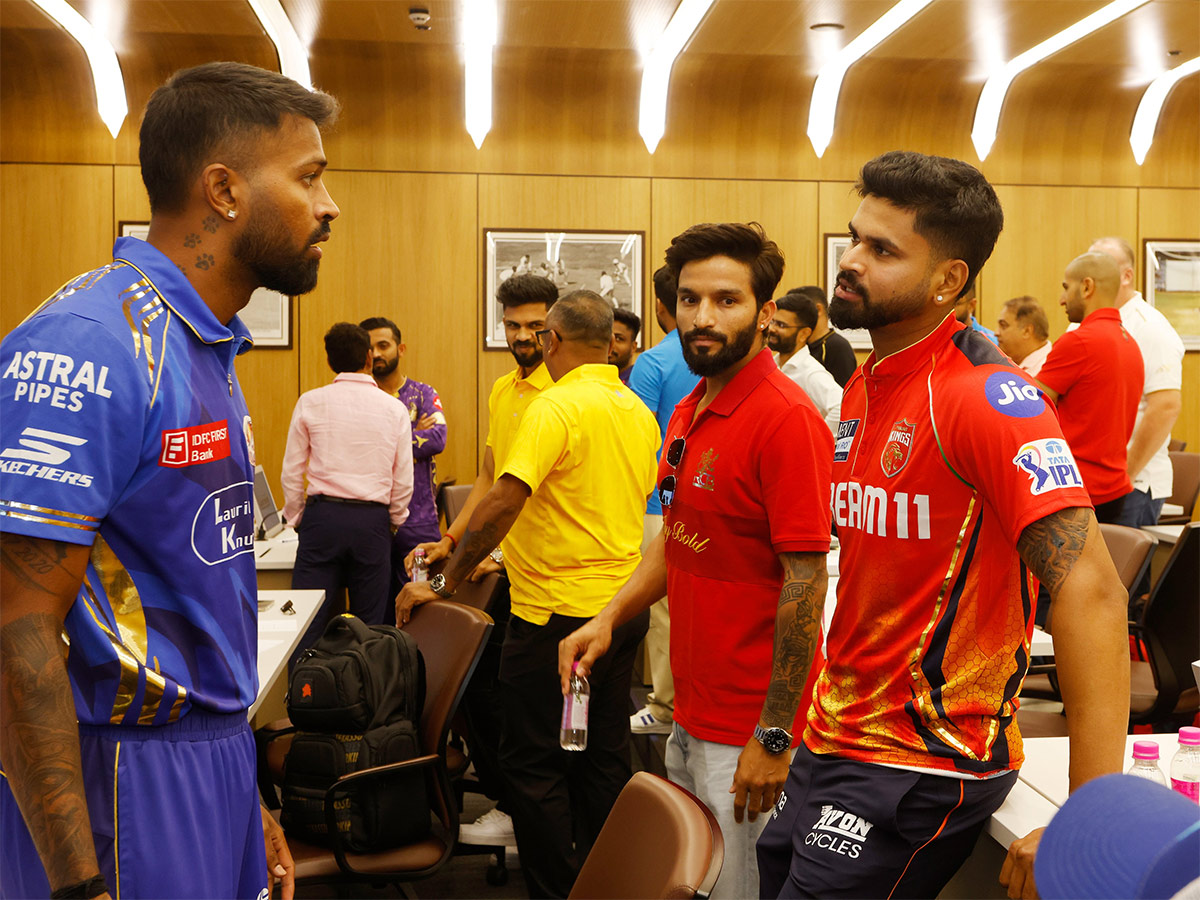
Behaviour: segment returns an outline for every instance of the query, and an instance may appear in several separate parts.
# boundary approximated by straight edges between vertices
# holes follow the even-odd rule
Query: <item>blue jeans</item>
[[[1135,489],[1124,497],[1124,506],[1113,522],[1117,524],[1138,528],[1156,524],[1161,514],[1165,499],[1154,499],[1150,492]]]

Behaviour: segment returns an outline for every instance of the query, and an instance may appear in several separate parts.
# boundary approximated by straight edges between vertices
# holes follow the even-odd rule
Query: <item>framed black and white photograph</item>
[[[561,297],[579,288],[595,291],[618,308],[632,310],[643,320],[643,334],[647,315],[644,298],[644,232],[575,231],[561,230],[487,230],[483,233],[485,266],[484,281],[485,301],[484,349],[506,349],[502,309],[495,296],[501,283],[514,275],[529,274],[540,275],[554,282]],[[640,332],[637,347],[643,347]]]
[[[838,277],[840,258],[851,247],[851,237],[847,234],[832,234],[826,233],[824,237],[825,243],[825,278],[824,287],[827,298],[831,298]],[[847,339],[855,350],[868,350],[872,349],[869,333],[866,329],[836,329],[838,333]]]
[[[250,331],[256,349],[290,349],[292,345],[291,316],[292,299],[280,293],[259,287],[251,296],[249,303],[237,315]],[[120,221],[119,234],[123,237],[129,236],[144,240],[148,239],[149,223],[140,221]]]
[[[1186,349],[1200,349],[1200,241],[1146,239],[1144,256],[1145,274],[1143,297],[1146,301],[1164,314],[1182,340]]]

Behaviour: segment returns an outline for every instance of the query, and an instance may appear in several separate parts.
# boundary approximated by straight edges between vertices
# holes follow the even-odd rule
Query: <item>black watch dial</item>
[[[757,736],[764,748],[768,753],[777,754],[789,749],[791,742],[791,736],[783,729],[775,727],[768,729],[760,729]]]

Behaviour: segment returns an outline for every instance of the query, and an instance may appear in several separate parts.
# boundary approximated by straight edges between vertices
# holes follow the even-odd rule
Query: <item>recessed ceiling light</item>
[[[811,25],[810,30],[818,31],[827,30],[842,30],[846,27],[842,24],[834,22],[824,22]]]
[[[492,85],[493,51],[498,37],[498,12],[496,0],[462,0],[465,56],[465,110],[466,128],[478,150],[481,146],[492,125]]]

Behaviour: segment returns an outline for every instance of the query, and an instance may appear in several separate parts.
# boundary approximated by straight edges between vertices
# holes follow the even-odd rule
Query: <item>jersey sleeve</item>
[[[1003,531],[1015,545],[1022,531],[1031,523],[1063,508],[1092,506],[1088,494],[1052,406],[1023,371],[1003,366],[987,366],[978,368],[967,382],[943,405],[936,402],[933,409],[935,432],[940,452],[955,475],[976,489],[995,511]]]
[[[425,385],[420,393],[420,406],[418,410],[418,419],[431,415],[436,422],[432,427],[425,429],[412,428],[412,454],[414,459],[428,458],[444,451],[447,438],[447,425],[439,395],[433,387]]]
[[[0,343],[0,531],[90,546],[110,509],[116,504],[133,477],[144,452],[156,452],[143,446],[151,392],[150,370],[144,358],[135,359],[128,341],[124,343],[100,324],[76,314],[43,314],[28,321]]]
[[[1038,381],[1050,388],[1060,395],[1066,394],[1082,374],[1086,352],[1083,340],[1076,331],[1068,331],[1055,342],[1037,377]]]
[[[758,472],[774,552],[825,552],[829,551],[831,515],[830,496],[834,437],[816,410],[799,405],[789,408],[765,440],[758,457]]]
[[[659,361],[656,356],[644,352],[635,362],[629,378],[628,386],[641,400],[653,414],[657,415],[662,391],[663,372]]]
[[[536,490],[551,472],[567,458],[571,444],[571,430],[565,416],[554,404],[541,397],[532,400],[522,416],[513,444],[503,467],[496,475],[497,480],[504,475],[512,475],[526,484],[532,492]]]

